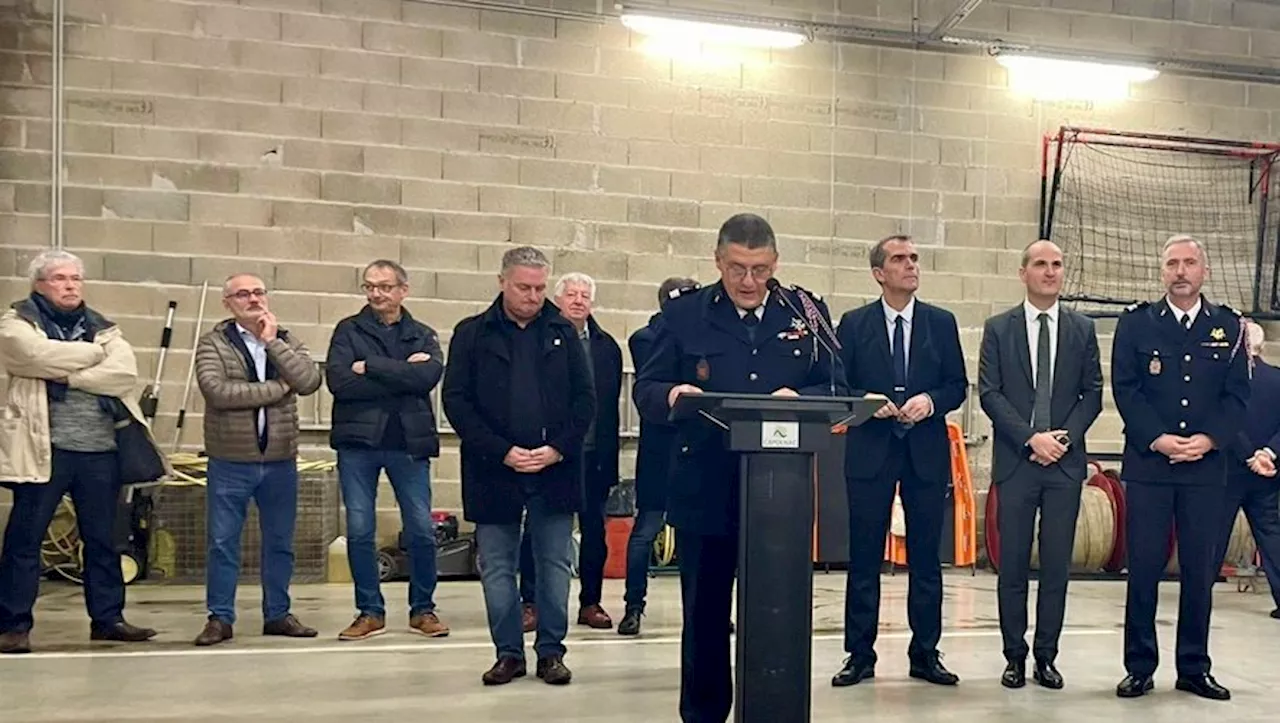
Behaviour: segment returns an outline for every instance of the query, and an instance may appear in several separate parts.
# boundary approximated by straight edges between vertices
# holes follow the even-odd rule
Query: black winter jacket
[[[430,394],[442,377],[444,359],[436,332],[430,326],[416,321],[405,308],[399,323],[399,355],[394,357],[381,338],[379,319],[370,307],[365,306],[360,312],[339,322],[334,331],[326,359],[326,382],[334,398],[330,442],[333,448],[376,448],[380,445],[391,415],[398,413],[409,455],[419,458],[438,457],[439,439]],[[407,362],[407,356],[422,351],[431,357],[427,362]],[[357,374],[351,369],[355,361],[365,361],[365,374]]]

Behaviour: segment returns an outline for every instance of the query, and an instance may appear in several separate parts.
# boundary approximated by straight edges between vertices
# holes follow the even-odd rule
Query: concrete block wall
[[[960,319],[972,379],[982,320],[1022,298],[1016,277],[1019,249],[1036,237],[1040,135],[1063,123],[1268,140],[1280,119],[1280,92],[1273,86],[1165,76],[1134,89],[1133,100],[1106,104],[1034,102],[1009,91],[1005,71],[989,58],[819,43],[795,49],[674,58],[651,53],[620,24],[399,0],[67,0],[64,245],[87,259],[90,301],[119,322],[138,349],[142,377],[153,375],[165,305],[180,302],[165,378],[157,435],[172,440],[202,281],[216,286],[232,271],[251,270],[267,278],[279,318],[322,357],[334,322],[361,307],[357,271],[374,256],[398,259],[412,270],[412,310],[443,333],[492,300],[498,257],[511,244],[537,244],[553,255],[556,272],[586,271],[599,279],[599,320],[621,340],[646,323],[660,280],[678,273],[712,282],[714,230],[731,213],[749,209],[768,216],[781,236],[782,278],[824,294],[836,316],[877,294],[864,260],[869,243],[891,232],[908,232],[922,245],[924,298],[952,309]],[[962,27],[1020,40],[1274,65],[1280,57],[1280,6],[1218,0],[991,0]],[[26,262],[50,240],[51,43],[50,0],[0,0],[0,297],[26,294]],[[843,20],[906,27],[914,20],[907,0],[748,1],[720,5],[758,12],[802,11]],[[438,507],[458,507],[457,457],[451,443],[436,468]],[[1090,441],[1102,449],[1118,449],[1120,426],[1109,400]],[[953,0],[923,0],[916,21],[927,28],[951,10]],[[199,448],[199,394],[194,395],[184,443]],[[974,449],[975,482],[985,487],[987,448]],[[556,1],[553,7],[594,12],[596,2]],[[219,316],[217,291],[210,292],[208,323]],[[971,433],[990,431],[978,412]],[[308,455],[327,454],[320,437]]]

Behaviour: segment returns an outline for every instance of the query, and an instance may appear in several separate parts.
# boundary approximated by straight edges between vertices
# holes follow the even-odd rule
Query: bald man
[[[998,526],[1000,537],[998,604],[1007,666],[1000,680],[1005,687],[1020,688],[1025,685],[1028,580],[1036,513],[1040,512],[1039,560],[1040,567],[1035,636],[1031,651],[1035,657],[1034,681],[1045,688],[1060,689],[1064,683],[1054,664],[1065,611],[1066,592],[1080,498],[1080,485],[1086,474],[1085,434],[1102,409],[1102,380],[1098,343],[1093,321],[1059,304],[1064,274],[1063,252],[1050,241],[1040,240],[1025,247],[1018,276],[1026,287],[1026,299],[1020,305],[986,320],[980,352],[979,390],[981,407],[992,421],[994,432],[992,480],[999,494]]]
[[[1251,373],[1251,392],[1242,427],[1237,439],[1235,458],[1228,470],[1227,486],[1223,504],[1217,558],[1220,567],[1225,556],[1238,511],[1243,508],[1258,547],[1275,606],[1270,616],[1280,620],[1280,479],[1277,475],[1277,454],[1280,450],[1280,369],[1267,363],[1261,356],[1265,335],[1261,325],[1249,321],[1246,326],[1247,343]]]

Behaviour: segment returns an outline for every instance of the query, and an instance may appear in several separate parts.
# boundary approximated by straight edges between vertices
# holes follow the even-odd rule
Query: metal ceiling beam
[[[962,0],[961,4],[957,7],[934,28],[928,36],[930,40],[939,41],[957,27],[973,12],[982,4],[983,0]]]

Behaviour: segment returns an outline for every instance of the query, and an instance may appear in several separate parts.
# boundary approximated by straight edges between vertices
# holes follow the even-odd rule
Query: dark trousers
[[[1280,609],[1280,507],[1280,480],[1250,474],[1229,477],[1222,507],[1222,518],[1216,556],[1217,568],[1221,568],[1239,508],[1243,508],[1262,559],[1262,563],[1276,608]]]
[[[1175,485],[1126,482],[1126,518],[1129,573],[1125,617],[1124,663],[1127,673],[1143,676],[1153,675],[1159,662],[1155,622],[1158,598],[1158,587],[1169,558],[1170,524],[1176,525],[1180,588],[1176,651],[1176,667],[1179,677],[1209,673],[1211,665],[1208,649],[1208,637],[1212,603],[1212,588],[1217,576],[1218,523],[1224,490],[1222,485]]]
[[[733,700],[730,635],[732,594],[738,554],[738,538],[736,533],[729,536],[703,536],[677,530],[677,547],[681,584],[683,619],[681,643],[681,673],[680,710],[682,723],[724,723],[728,718]]]
[[[33,625],[33,608],[37,599],[40,577],[40,548],[48,527],[64,494],[70,492],[76,511],[77,530],[84,545],[84,594],[88,613],[93,627],[107,627],[122,621],[125,596],[120,554],[116,548],[113,534],[120,483],[116,452],[96,453],[73,452],[53,449],[51,479],[46,483],[27,483],[15,485],[11,512],[5,532],[3,552],[0,556],[0,632],[29,631]]]
[[[582,488],[583,499],[582,510],[578,516],[580,539],[579,561],[580,608],[601,604],[604,570],[608,554],[605,530],[606,519],[605,509],[613,481],[600,479],[598,475],[584,473]],[[523,604],[535,604],[537,583],[536,568],[533,562],[530,534],[527,527],[521,540],[520,561],[520,593]],[[596,460],[593,452],[588,451],[584,458],[584,470],[594,469]]]
[[[879,475],[872,478],[846,478],[850,513],[850,560],[846,586],[845,613],[845,649],[856,661],[874,663],[877,659],[874,647],[877,635],[880,597],[880,576],[896,483],[901,482],[901,495],[906,518],[908,563],[910,570],[908,596],[908,619],[913,635],[907,651],[910,661],[922,660],[935,653],[941,634],[942,579],[939,552],[946,488],[946,480],[924,480],[913,469],[906,440],[891,436],[886,462]],[[938,454],[948,454],[944,446]]]
[[[1000,537],[1000,565],[998,583],[998,605],[1005,657],[1010,662],[1026,660],[1028,652],[1026,635],[1030,561],[1037,511],[1040,510],[1039,563],[1039,583],[1036,604],[1036,626],[1032,650],[1037,661],[1053,662],[1058,652],[1058,644],[1064,618],[1069,574],[1081,496],[1079,482],[1071,480],[1057,466],[1043,467],[1035,463],[1028,463],[1012,476],[999,484],[998,526]]]

